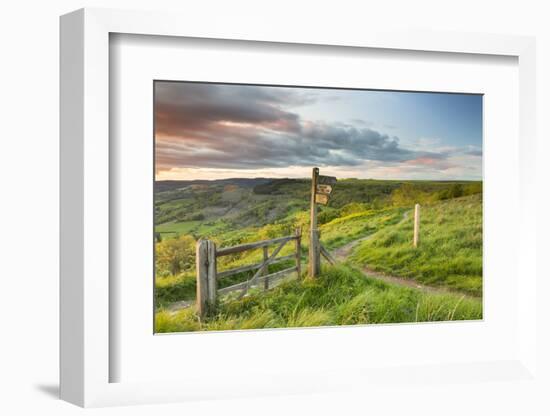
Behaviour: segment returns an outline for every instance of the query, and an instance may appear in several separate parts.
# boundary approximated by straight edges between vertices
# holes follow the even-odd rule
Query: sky
[[[181,180],[266,177],[271,178],[301,178],[310,176],[312,167],[319,167],[322,174],[346,178],[450,180],[480,180],[482,176],[482,95],[463,94],[334,89],[155,81],[155,154],[156,180]]]

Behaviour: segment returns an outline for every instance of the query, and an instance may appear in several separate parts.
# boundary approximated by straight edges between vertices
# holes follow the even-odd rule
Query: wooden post
[[[268,254],[268,248],[269,247],[265,246],[263,248],[263,262],[265,263],[268,259],[269,255]],[[269,288],[269,280],[267,277],[264,281],[264,290],[268,290]],[[268,274],[268,265],[265,265],[262,270],[262,276],[264,276]]]
[[[209,307],[212,308],[215,306],[217,297],[217,278],[216,274],[217,272],[216,249],[216,244],[212,241],[208,240],[208,246],[207,248],[208,252],[208,270],[207,274],[208,278],[208,297]]]
[[[206,316],[216,302],[217,289],[216,274],[216,250],[215,245],[212,241],[206,240],[199,240],[196,245],[196,276],[197,280],[196,289],[197,290],[196,297],[197,312],[201,318]]]
[[[315,231],[316,238],[315,239],[315,257],[316,263],[315,268],[316,266],[316,271],[315,278],[319,275],[321,267],[321,263],[320,238],[320,232],[317,228]]]
[[[419,243],[419,236],[420,216],[420,206],[419,204],[415,204],[414,217],[414,230],[413,241],[413,245],[416,249]]]
[[[197,312],[200,317],[204,317],[207,311],[208,285],[207,275],[208,267],[208,261],[207,240],[199,240],[196,244],[196,300]]]
[[[318,276],[320,269],[320,254],[317,227],[317,207],[315,199],[317,185],[319,173],[319,170],[316,166],[312,171],[311,199],[310,216],[310,236],[308,270],[308,274],[309,278],[315,278]]]
[[[296,255],[295,253],[296,262],[297,276],[299,280],[301,277],[301,227],[297,227],[295,230],[295,237],[296,235],[295,245]]]

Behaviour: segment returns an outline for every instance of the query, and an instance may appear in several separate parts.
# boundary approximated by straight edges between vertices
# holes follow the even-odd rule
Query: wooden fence
[[[235,246],[217,249],[215,243],[209,240],[198,240],[196,248],[197,298],[197,310],[200,316],[204,316],[216,302],[217,296],[240,290],[239,298],[245,295],[252,286],[262,284],[265,290],[269,289],[269,286],[290,273],[296,272],[298,277],[301,278],[301,229],[297,228],[294,235],[243,244]],[[220,272],[217,271],[217,258],[260,248],[263,250],[263,262],[243,266]],[[218,280],[231,275],[256,270],[255,274],[249,280],[218,290]],[[293,259],[295,260],[295,266],[269,274],[268,269],[269,265]],[[290,241],[294,241],[295,245],[294,253],[290,255],[277,257],[282,248]],[[269,246],[276,246],[270,255],[268,250]]]

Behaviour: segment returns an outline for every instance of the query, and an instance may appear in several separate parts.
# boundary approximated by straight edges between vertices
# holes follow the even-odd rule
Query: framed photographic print
[[[342,391],[384,392],[384,385],[406,391],[412,384],[428,392],[431,383],[461,382],[463,389],[485,389],[488,396],[497,395],[496,383],[535,383],[536,320],[533,218],[527,214],[533,202],[530,183],[534,170],[534,46],[531,38],[466,34],[385,33],[365,31],[360,37],[343,34],[326,37],[324,32],[280,31],[270,26],[235,35],[227,24],[206,27],[191,19],[165,14],[86,9],[61,17],[61,244],[61,396],[72,403],[89,406]],[[450,386],[440,397],[452,394]]]
[[[416,92],[231,84],[155,80],[154,84],[155,184],[155,332],[278,328],[482,319],[482,94]]]

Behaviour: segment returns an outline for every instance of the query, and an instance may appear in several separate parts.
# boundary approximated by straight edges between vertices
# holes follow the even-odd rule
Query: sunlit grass
[[[304,280],[287,282],[267,292],[254,291],[248,296],[239,300],[221,300],[215,314],[200,320],[192,307],[173,314],[161,309],[156,315],[156,332],[180,332],[206,330],[250,329],[296,327],[314,327],[332,325],[344,325],[457,320],[474,320],[482,318],[482,306],[481,299],[468,297],[458,294],[427,293],[416,289],[395,286],[367,278],[360,271],[344,266],[324,267],[322,274],[316,281]]]
[[[481,296],[482,284],[482,205],[481,194],[444,201],[421,207],[420,243],[417,249],[412,246],[413,226],[413,216],[411,215],[404,221],[393,226],[385,227],[371,238],[360,243],[351,259],[355,264],[368,267],[388,274],[415,279],[428,285],[440,285]]]
[[[321,237],[321,241],[327,248],[331,249],[339,247],[352,241],[374,233],[385,227],[398,223],[402,219],[403,213],[407,210],[400,208],[391,208],[377,211],[373,210],[368,210],[337,218],[330,222],[320,227]]]

